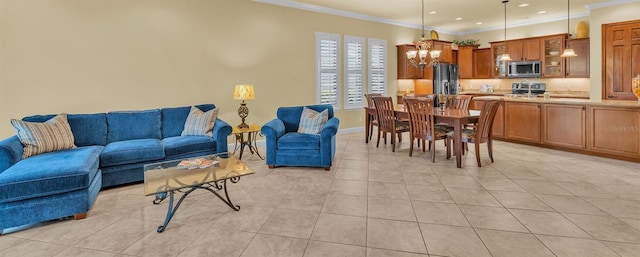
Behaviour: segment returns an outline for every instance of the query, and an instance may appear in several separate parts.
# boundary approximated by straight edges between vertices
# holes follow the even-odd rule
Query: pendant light
[[[419,41],[415,42],[416,50],[407,51],[406,54],[409,62],[412,66],[421,68],[422,69],[438,64],[439,57],[441,50],[436,50],[428,51],[431,49],[431,45],[425,37],[424,8],[424,0],[422,0],[422,11],[421,15],[422,21],[422,33]],[[427,54],[430,54],[432,61],[429,63],[426,62]],[[419,61],[416,61],[416,56],[419,56]]]
[[[561,57],[573,57],[577,56],[577,55],[574,50],[570,48],[570,43],[568,39],[571,35],[569,31],[570,15],[570,11],[569,13],[570,7],[570,0],[567,0],[567,45],[562,54]]]
[[[507,18],[506,19],[507,10],[507,2],[508,4],[509,0],[503,0],[502,2],[504,5],[504,21],[505,19],[504,26],[504,39],[505,53],[500,56],[500,61],[510,61],[512,60],[508,52],[506,40],[507,22],[506,24]]]

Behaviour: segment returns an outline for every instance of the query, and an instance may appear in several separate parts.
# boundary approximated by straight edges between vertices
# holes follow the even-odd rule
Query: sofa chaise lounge
[[[143,166],[150,163],[224,152],[228,152],[227,139],[232,131],[231,125],[214,117],[215,121],[210,134],[181,136],[187,119],[193,111],[191,106],[135,111],[123,111],[89,114],[70,114],[66,115],[73,136],[75,147],[68,149],[38,154],[23,159],[23,146],[18,136],[13,136],[0,141],[0,234],[8,228],[71,216],[77,219],[84,218],[92,206],[101,188],[142,181],[144,177]],[[37,115],[23,118],[25,122],[45,122],[57,115]],[[203,113],[214,110],[216,106],[210,103],[196,106]]]

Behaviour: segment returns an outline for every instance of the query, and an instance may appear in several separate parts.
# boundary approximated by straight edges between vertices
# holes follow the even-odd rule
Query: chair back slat
[[[472,97],[471,95],[449,95],[447,96],[446,105],[448,107],[458,109],[467,110]]]
[[[374,103],[372,97],[377,96],[382,96],[382,94],[378,93],[373,93],[369,94],[364,94],[365,98],[366,98],[368,107],[374,107]]]
[[[418,138],[428,140],[435,134],[434,127],[434,117],[432,113],[433,103],[433,98],[404,98],[404,104],[407,109],[409,115],[410,127],[410,132],[413,138]]]
[[[476,135],[474,139],[475,143],[482,143],[486,142],[491,138],[493,122],[499,106],[504,102],[503,98],[498,100],[494,100],[486,101],[485,102],[481,110],[480,116],[477,125],[476,130]]]
[[[395,115],[393,103],[391,97],[377,96],[372,97],[377,114],[378,124],[379,130],[386,132],[390,132],[395,131],[396,118]]]

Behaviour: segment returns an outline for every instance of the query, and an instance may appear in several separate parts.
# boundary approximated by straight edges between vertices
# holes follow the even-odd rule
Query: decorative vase
[[[640,103],[640,75],[635,76],[637,77],[632,78],[632,91],[637,98]]]
[[[586,22],[582,21],[579,21],[575,28],[575,38],[584,38],[588,37],[588,26]]]

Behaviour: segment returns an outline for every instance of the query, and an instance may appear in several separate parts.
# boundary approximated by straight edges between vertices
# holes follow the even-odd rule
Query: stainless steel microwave
[[[508,78],[540,78],[542,74],[541,73],[541,61],[514,61],[508,63],[508,72],[507,74]]]

